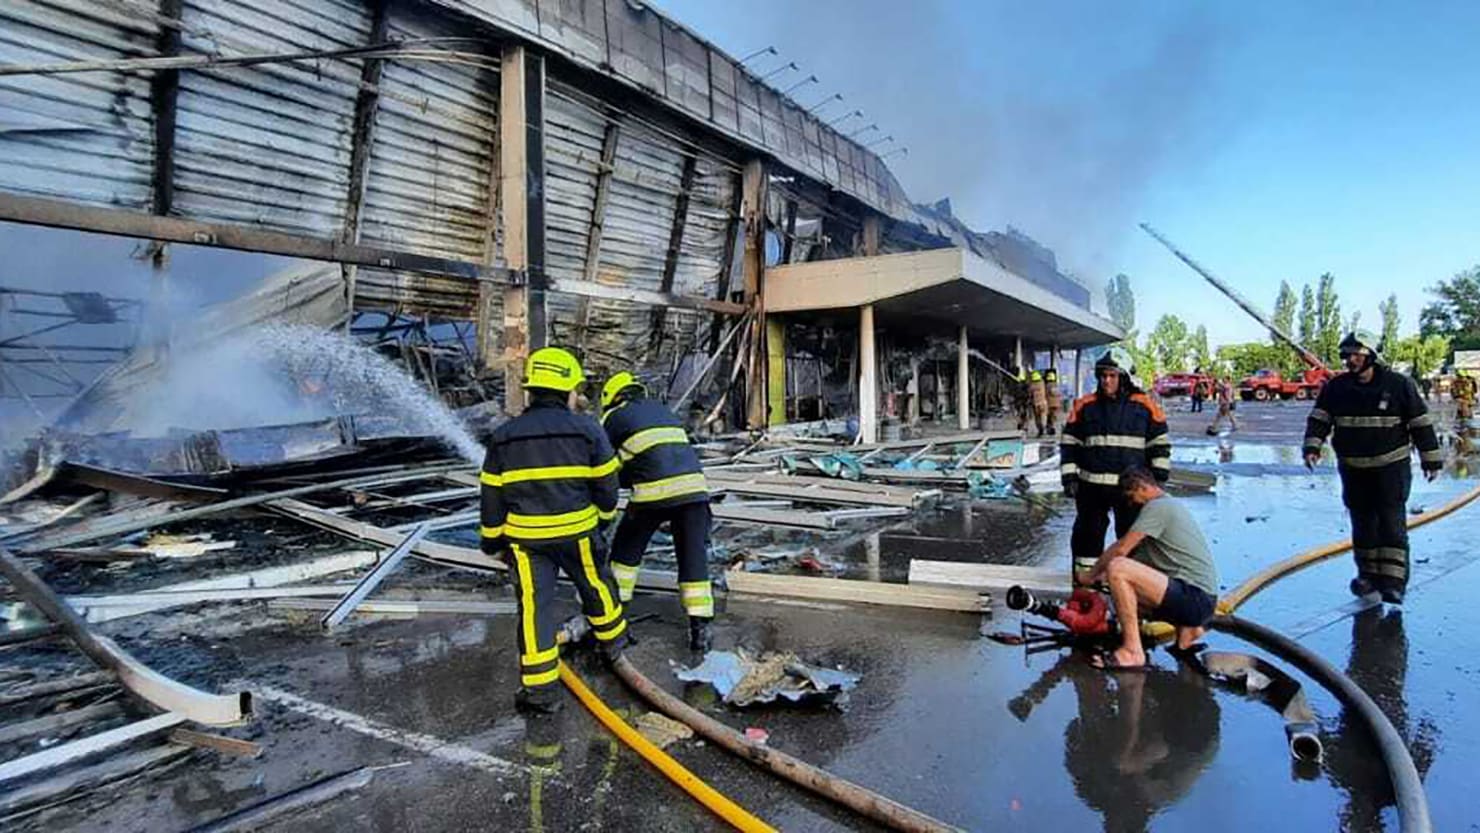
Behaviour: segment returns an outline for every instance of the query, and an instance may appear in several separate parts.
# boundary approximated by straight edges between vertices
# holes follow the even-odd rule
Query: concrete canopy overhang
[[[968,330],[986,335],[1020,337],[1031,342],[1071,348],[1104,344],[1122,339],[1124,334],[1115,324],[1052,293],[999,266],[959,247],[917,252],[813,262],[765,269],[765,311],[771,313],[850,308],[873,304],[876,314],[894,322],[914,320],[952,327],[967,326]]]

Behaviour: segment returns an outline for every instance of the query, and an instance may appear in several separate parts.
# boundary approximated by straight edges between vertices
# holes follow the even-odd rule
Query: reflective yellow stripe
[[[503,485],[503,480],[500,475],[484,471],[480,471],[479,479],[481,484],[498,487]]]
[[[1082,444],[1080,439],[1071,435],[1065,435],[1061,436],[1060,444],[1061,446],[1076,445],[1080,445]]]
[[[1303,447],[1306,449],[1312,449],[1319,450],[1324,446],[1325,442],[1324,438],[1313,436],[1305,436],[1303,443]]]
[[[588,617],[593,628],[601,626],[621,616],[622,611],[621,606],[613,601],[608,587],[598,574],[593,558],[590,538],[584,538],[579,541],[578,547],[584,574],[588,583],[595,588],[603,606],[603,613],[596,617]]]
[[[1144,449],[1148,443],[1144,437],[1125,435],[1095,435],[1085,439],[1082,444],[1093,447],[1113,447],[1135,449]]]
[[[1309,419],[1316,420],[1322,422],[1331,422],[1331,415],[1323,409],[1319,408],[1313,408],[1309,415]]]
[[[682,428],[675,426],[660,426],[636,432],[625,440],[618,452],[619,456],[624,462],[653,447],[668,444],[687,444],[688,440],[687,434]]]
[[[639,572],[639,567],[612,562],[611,567],[617,585],[619,601],[628,602],[633,598]]]
[[[538,467],[510,470],[498,476],[500,482],[489,485],[508,485],[520,482],[557,479],[593,479],[603,477],[616,471],[620,464],[616,456],[597,466],[578,465]]]
[[[527,674],[521,675],[521,682],[524,686],[529,687],[544,685],[551,683],[558,679],[559,671],[558,667],[548,671],[531,674]]]
[[[1427,427],[1433,425],[1433,419],[1432,415],[1428,413],[1424,413],[1408,421],[1407,425],[1409,429],[1413,429]]]
[[[1073,475],[1078,473],[1079,469],[1076,463],[1062,463],[1060,469],[1061,475]]]
[[[536,616],[532,575],[527,553],[517,545],[513,545],[512,549],[515,556],[516,568],[519,579],[520,602],[519,607],[524,644],[529,651],[538,652]]]
[[[670,477],[645,483],[637,483],[633,485],[633,492],[631,500],[635,503],[656,501],[679,496],[707,491],[707,485],[702,471]]]
[[[546,650],[527,653],[521,655],[521,664],[529,666],[538,665],[553,661],[559,658],[559,646],[555,645]]]
[[[504,527],[505,534],[512,538],[539,540],[561,537],[582,533],[595,528],[598,518],[598,512],[595,506],[589,505],[583,509],[561,514],[543,515],[523,515],[516,513],[508,513]]]
[[[1150,465],[1153,468],[1170,470],[1171,466],[1170,458],[1159,457],[1151,460]]]
[[[681,582],[679,586],[681,603],[687,614],[691,616],[712,617],[714,609],[714,602],[712,594],[712,585],[709,580],[690,582]]]
[[[598,511],[594,505],[588,505],[580,509],[560,514],[549,514],[527,515],[509,512],[506,516],[506,526],[516,526],[538,528],[560,526],[597,517]]]
[[[603,521],[610,520],[615,517],[617,511],[615,508],[609,511],[604,511],[598,510],[598,518]]]
[[[1395,416],[1336,416],[1334,422],[1337,427],[1352,428],[1387,428],[1399,426],[1402,421],[1401,417]]]
[[[1339,461],[1342,465],[1353,468],[1374,468],[1383,466],[1407,459],[1412,451],[1411,446],[1405,445],[1387,453],[1379,455],[1359,457],[1338,457]]]
[[[495,527],[483,526],[480,525],[479,532],[481,537],[486,538],[494,538],[501,537],[504,532],[504,526],[500,525]]]
[[[1437,449],[1430,451],[1420,451],[1420,458],[1422,462],[1443,462],[1444,456],[1442,449]]]
[[[621,618],[616,625],[609,629],[605,630],[600,629],[593,626],[593,630],[596,636],[599,641],[610,641],[615,639],[621,635],[627,629],[627,621]]]
[[[1116,486],[1119,484],[1119,475],[1113,474],[1104,474],[1084,471],[1079,473],[1079,478],[1090,484]]]
[[[1170,437],[1165,433],[1146,442],[1147,447],[1154,447],[1165,446],[1170,447],[1171,443]]]

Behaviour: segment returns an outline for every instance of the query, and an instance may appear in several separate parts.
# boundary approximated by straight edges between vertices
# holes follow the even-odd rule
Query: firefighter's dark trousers
[[[1400,589],[1405,588],[1408,580],[1409,556],[1406,509],[1411,487],[1412,475],[1409,460],[1405,460],[1377,468],[1358,468],[1340,467],[1344,503],[1350,515],[1355,561],[1359,576],[1366,578],[1377,586],[1395,586]]]
[[[645,507],[629,504],[614,536],[612,566],[622,602],[630,600],[637,581],[641,561],[652,536],[664,523],[669,524],[678,561],[680,598],[686,613],[689,617],[710,618],[714,616],[714,604],[707,559],[711,521],[709,503],[705,500],[664,507]]]
[[[1071,551],[1075,572],[1091,569],[1107,546],[1106,533],[1110,526],[1110,517],[1113,512],[1116,538],[1123,536],[1130,529],[1139,511],[1126,502],[1118,486],[1091,484],[1080,481],[1076,498],[1076,515],[1071,536]]]
[[[599,535],[591,534],[579,539],[558,543],[516,543],[512,545],[512,574],[518,594],[519,627],[518,632],[522,686],[532,689],[557,683],[559,658],[556,635],[560,623],[553,605],[559,572],[565,572],[576,587],[583,611],[600,645],[606,646],[621,638],[626,631],[627,625],[608,563],[604,542]]]

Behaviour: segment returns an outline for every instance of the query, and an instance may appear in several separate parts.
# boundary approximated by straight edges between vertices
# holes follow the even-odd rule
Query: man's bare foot
[[[1147,660],[1144,651],[1135,651],[1123,646],[1112,652],[1106,652],[1092,658],[1091,663],[1093,667],[1108,670],[1145,670]]]

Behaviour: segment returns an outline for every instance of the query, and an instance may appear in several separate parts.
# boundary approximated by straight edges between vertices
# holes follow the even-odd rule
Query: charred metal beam
[[[467,279],[484,279],[507,283],[512,277],[511,270],[437,257],[247,227],[207,223],[118,209],[86,206],[50,199],[3,193],[0,197],[0,220],[141,238],[273,254],[316,260],[411,271]]]
[[[583,277],[585,281],[593,282],[597,279],[605,215],[615,163],[617,146],[620,136],[620,123],[614,115],[608,115],[609,120],[604,134],[601,159],[593,203],[585,256]],[[584,348],[590,312],[588,298],[583,296],[578,303],[576,311],[576,328],[575,343],[578,348]]]
[[[781,261],[783,265],[791,263],[792,259],[796,228],[796,220],[798,205],[796,200],[790,200],[786,203],[785,224]]]
[[[367,56],[362,67],[360,88],[356,101],[353,125],[350,166],[345,218],[341,238],[346,243],[358,243],[360,239],[360,221],[367,184],[373,143],[374,124],[379,100],[379,88],[385,61]],[[386,0],[370,0],[372,18],[369,44],[384,43],[388,32],[388,13]],[[357,266],[347,264],[343,268],[347,307],[352,312],[354,307]]]
[[[675,279],[678,260],[681,250],[688,215],[688,211],[697,167],[697,157],[691,153],[684,158],[679,191],[677,196],[661,278],[660,292],[671,293]],[[649,352],[656,355],[664,337],[667,309],[662,307],[653,310],[651,315]]]
[[[229,695],[214,695],[203,692],[159,674],[130,655],[109,639],[93,633],[78,614],[59,597],[22,561],[5,549],[0,549],[0,570],[16,592],[53,622],[59,625],[76,647],[102,668],[117,673],[120,683],[132,693],[182,721],[187,719],[210,725],[228,725],[242,722],[252,715],[251,694],[245,691]],[[166,728],[174,723],[161,723],[160,728]]]
[[[179,69],[164,69],[155,73],[151,82],[151,100],[154,128],[153,214],[160,216],[168,216],[173,209],[174,191],[175,147]],[[179,28],[161,23],[156,43],[156,49],[160,57],[170,58],[178,56],[181,48],[181,33]],[[180,20],[183,0],[159,0],[159,13],[162,19]]]
[[[374,568],[321,619],[321,627],[326,631],[331,630],[339,624],[392,573],[407,556],[411,553],[412,549],[429,530],[430,523],[420,523],[406,535],[404,539],[382,558]]]

